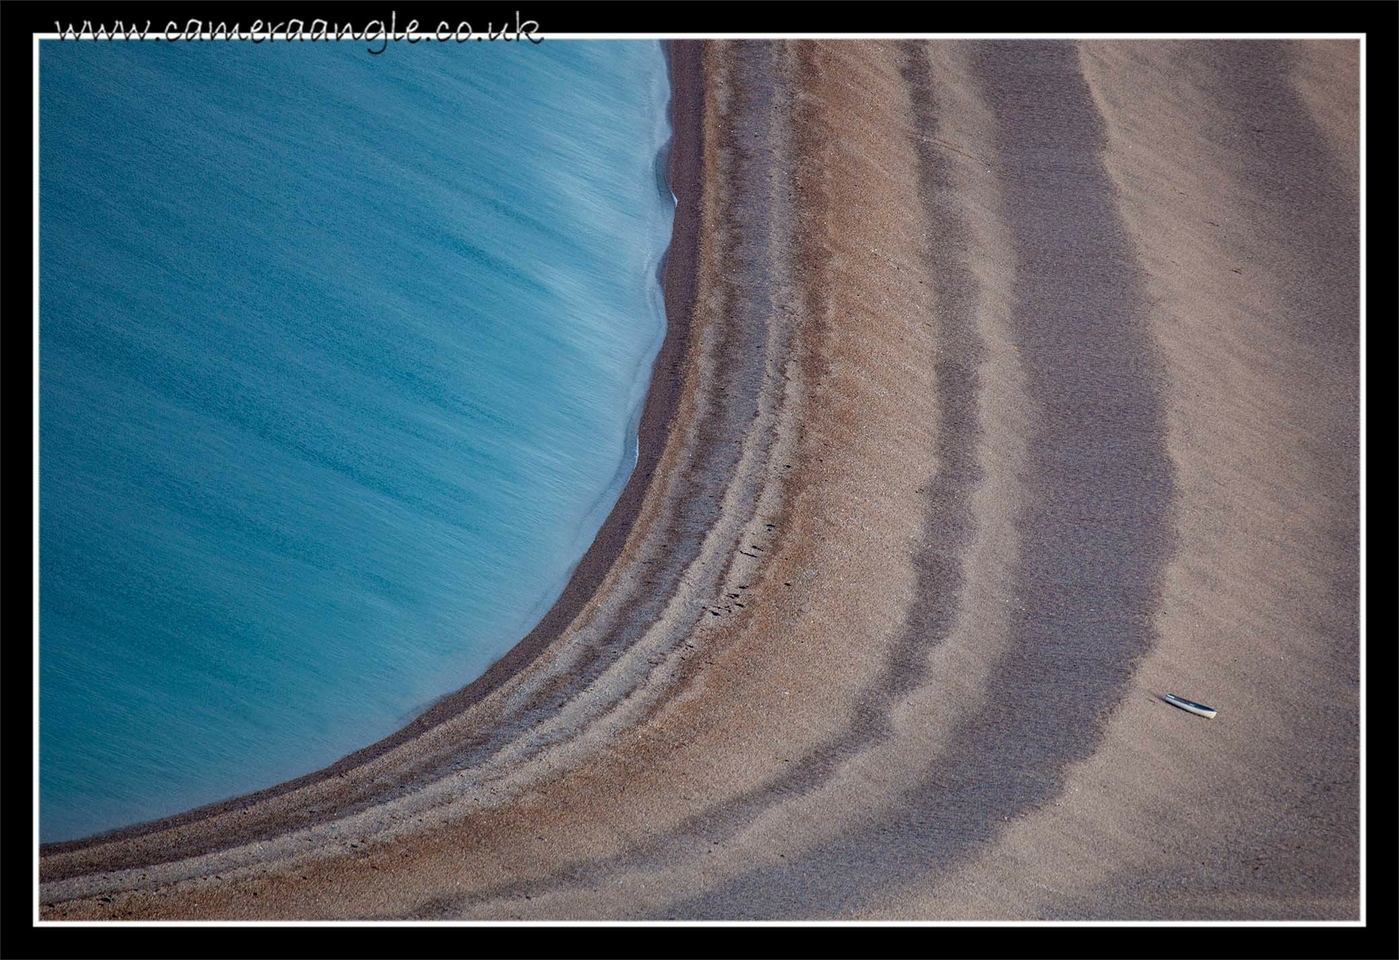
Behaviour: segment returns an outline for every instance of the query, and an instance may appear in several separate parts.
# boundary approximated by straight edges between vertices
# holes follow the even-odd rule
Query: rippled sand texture
[[[678,44],[675,49],[677,235],[665,278],[672,325],[643,428],[642,466],[560,608],[506,663],[405,733],[306,781],[140,833],[48,851],[42,865],[45,918],[1355,918],[1358,914],[1358,52],[1353,42],[830,42]],[[1210,722],[1163,704],[1169,691],[1218,707]]]

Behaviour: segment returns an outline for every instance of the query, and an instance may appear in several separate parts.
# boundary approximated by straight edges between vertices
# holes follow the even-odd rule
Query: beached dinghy
[[[1213,718],[1216,714],[1216,710],[1210,707],[1169,694],[1165,694],[1164,698],[1167,702],[1189,712],[1208,718]]]

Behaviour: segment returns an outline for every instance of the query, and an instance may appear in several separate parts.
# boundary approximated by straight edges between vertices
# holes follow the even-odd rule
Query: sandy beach
[[[42,919],[1356,919],[1359,914],[1359,53],[1356,41],[681,41],[669,43],[674,101],[669,176],[679,204],[663,277],[669,326],[642,418],[638,467],[560,600],[533,632],[483,676],[389,738],[299,781],[141,827],[41,849]],[[1169,692],[1218,708],[1207,721],[1165,704]]]

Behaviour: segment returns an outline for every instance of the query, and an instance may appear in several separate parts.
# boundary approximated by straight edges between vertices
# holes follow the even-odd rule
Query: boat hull
[[[1217,711],[1213,708],[1169,694],[1165,694],[1163,699],[1174,706],[1191,713],[1208,718],[1216,716]]]

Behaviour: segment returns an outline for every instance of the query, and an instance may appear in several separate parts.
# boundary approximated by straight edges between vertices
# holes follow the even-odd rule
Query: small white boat
[[[1208,718],[1213,718],[1217,711],[1213,708],[1170,694],[1165,694],[1163,700],[1183,710]]]

